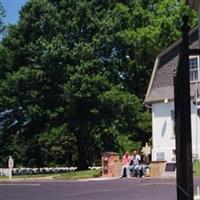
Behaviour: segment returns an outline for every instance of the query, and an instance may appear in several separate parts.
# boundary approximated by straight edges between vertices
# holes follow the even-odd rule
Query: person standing
[[[120,177],[130,177],[130,172],[129,168],[131,160],[131,156],[130,156],[128,151],[126,151],[122,159],[122,176]]]

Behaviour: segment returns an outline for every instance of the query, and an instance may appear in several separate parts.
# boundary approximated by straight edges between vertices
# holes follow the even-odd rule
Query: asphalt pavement
[[[129,179],[125,178],[122,179],[106,180],[91,180],[69,181],[40,180],[35,181],[5,182],[0,182],[0,200],[176,200],[176,188],[175,179],[163,179],[131,178]],[[195,187],[200,184],[200,179],[195,179]]]

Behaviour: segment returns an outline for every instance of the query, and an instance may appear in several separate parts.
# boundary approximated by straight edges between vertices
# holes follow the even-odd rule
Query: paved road
[[[175,179],[125,179],[97,181],[47,181],[15,182],[10,183],[0,182],[0,200],[175,200],[176,196]],[[200,179],[195,180],[195,185],[200,184]]]

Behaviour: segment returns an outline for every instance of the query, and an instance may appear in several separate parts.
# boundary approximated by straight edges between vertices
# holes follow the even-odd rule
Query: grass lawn
[[[101,176],[101,170],[86,170],[82,171],[68,172],[67,173],[47,174],[31,175],[25,175],[11,176],[15,179],[20,178],[18,179],[35,178],[39,178],[52,177],[54,179],[65,179],[72,180],[88,178],[92,178]],[[2,176],[0,176],[0,180],[3,179],[8,179],[8,177]]]
[[[68,179],[73,180],[80,179],[89,178],[100,177],[101,175],[101,170],[86,170],[82,171],[77,171],[73,172],[63,173],[56,175],[53,176],[54,179]]]
[[[17,178],[21,179],[25,178],[23,179],[28,178],[43,178],[48,177],[55,176],[55,174],[39,174],[37,175],[13,175],[12,178],[17,179]],[[6,176],[0,176],[0,180],[3,179],[8,179],[8,177]]]
[[[200,162],[194,162],[193,164],[193,168],[194,176],[200,176]]]

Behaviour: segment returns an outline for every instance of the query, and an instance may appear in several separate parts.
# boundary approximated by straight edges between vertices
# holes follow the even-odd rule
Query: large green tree
[[[0,36],[2,34],[5,29],[5,26],[3,22],[3,18],[5,17],[5,10],[3,8],[1,1],[0,2]]]
[[[61,0],[31,0],[22,8],[18,24],[8,27],[8,33],[1,44],[8,49],[10,67],[4,71],[0,87],[0,110],[5,118],[2,127],[2,137],[9,135],[9,140],[5,145],[5,150],[1,156],[14,152],[17,162],[24,165],[33,166],[60,164],[70,164],[76,163],[81,169],[98,160],[102,151],[117,151],[121,153],[125,150],[138,147],[148,140],[150,131],[150,116],[143,107],[142,100],[146,90],[155,56],[162,48],[166,47],[179,37],[180,14],[184,8],[183,4],[174,0],[167,0],[163,1],[149,0],[138,1],[132,0],[123,1],[117,0],[84,0],[71,1]]]

